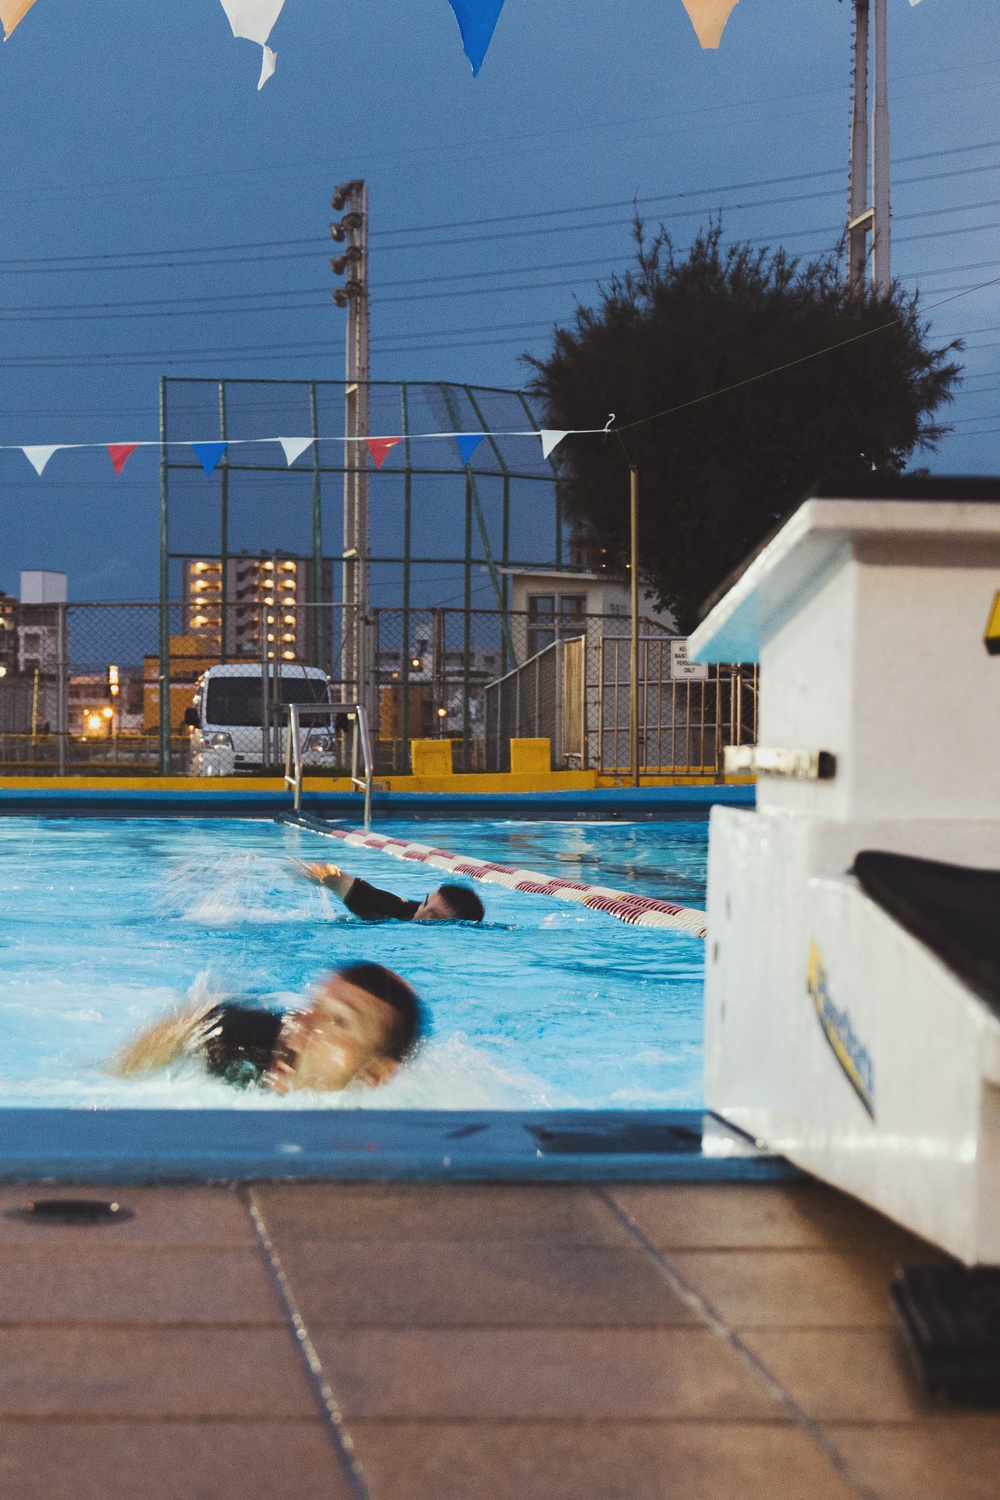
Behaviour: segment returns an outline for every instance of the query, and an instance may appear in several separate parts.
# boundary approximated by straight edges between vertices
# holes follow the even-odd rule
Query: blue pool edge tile
[[[754,808],[757,790],[751,785],[715,785],[601,789],[588,791],[477,793],[375,792],[372,811],[376,818],[446,818],[450,817],[563,818],[617,817],[635,819],[704,818],[713,805]],[[4,788],[0,788],[0,815],[65,816],[205,816],[268,817],[293,809],[292,793],[276,791],[132,788]],[[359,820],[361,804],[359,793],[307,791],[303,797],[303,811],[322,817]]]
[[[758,1149],[703,1110],[645,1111],[483,1111],[269,1110],[9,1109],[0,1111],[0,1182],[111,1183],[115,1184],[234,1182],[269,1180],[591,1182],[606,1181],[769,1182],[797,1180],[802,1174],[784,1159]],[[651,1129],[714,1141],[711,1153],[699,1149],[659,1150],[540,1150],[538,1132],[572,1140],[575,1132],[600,1144],[602,1137],[630,1144],[630,1135]]]

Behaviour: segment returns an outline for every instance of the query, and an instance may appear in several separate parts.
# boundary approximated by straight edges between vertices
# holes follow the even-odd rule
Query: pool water
[[[476,886],[488,910],[484,927],[358,922],[331,894],[296,877],[288,856],[329,861],[405,897],[421,897],[441,880],[440,872],[262,820],[10,819],[0,821],[0,1011],[5,1042],[0,1059],[0,1103],[6,1106],[473,1109],[698,1107],[702,1099],[702,941],[668,931],[631,927],[585,908],[492,885]],[[363,959],[385,963],[413,983],[430,1010],[433,1034],[395,1079],[381,1088],[276,1096],[265,1090],[236,1091],[187,1063],[140,1081],[110,1077],[102,1063],[132,1033],[184,1000],[237,994],[282,1007],[295,1005],[324,971]],[[707,823],[380,822],[377,831],[524,868],[704,906]]]

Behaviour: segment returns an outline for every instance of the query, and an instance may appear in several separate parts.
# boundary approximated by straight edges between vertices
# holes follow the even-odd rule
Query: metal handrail
[[[285,785],[293,790],[295,813],[301,813],[303,762],[300,715],[303,707],[307,713],[323,711],[327,716],[336,711],[345,712],[353,719],[354,727],[352,746],[352,785],[364,792],[364,830],[370,832],[371,820],[373,773],[373,761],[366,709],[360,704],[317,705],[286,704],[288,715],[288,733],[286,737]],[[359,759],[363,766],[363,777],[358,777]]]

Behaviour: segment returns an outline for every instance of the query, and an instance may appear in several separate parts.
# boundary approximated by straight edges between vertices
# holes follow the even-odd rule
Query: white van
[[[189,773],[198,776],[226,776],[284,762],[287,736],[287,716],[284,704],[321,705],[332,704],[330,680],[321,669],[287,663],[269,664],[266,686],[270,730],[262,727],[264,679],[260,662],[235,662],[210,667],[198,680],[193,705],[185,711],[184,722],[190,729],[191,752]],[[302,713],[303,765],[317,769],[330,769],[338,763],[334,714]]]

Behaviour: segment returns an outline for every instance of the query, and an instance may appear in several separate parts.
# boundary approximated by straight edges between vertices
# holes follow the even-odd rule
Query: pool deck
[[[7,1500],[330,1500],[915,1500],[994,1500],[1000,1463],[1000,1415],[938,1408],[920,1395],[894,1326],[885,1286],[895,1264],[937,1261],[936,1251],[826,1187],[802,1180],[789,1183],[542,1184],[288,1183],[118,1189],[134,1218],[87,1228],[24,1222],[16,1210],[34,1196],[89,1196],[86,1187],[0,1186],[0,1491]]]

